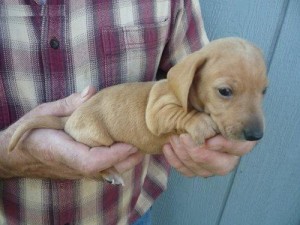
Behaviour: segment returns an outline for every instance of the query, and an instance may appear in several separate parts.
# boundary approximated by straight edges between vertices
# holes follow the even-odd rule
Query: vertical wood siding
[[[176,171],[172,171],[168,190],[154,205],[153,225],[160,225],[296,225],[300,225],[300,1],[296,0],[209,0],[200,0],[204,19],[208,35],[211,40],[228,36],[237,36],[245,38],[262,48],[268,65],[270,84],[264,105],[267,125],[265,137],[253,151],[242,158],[237,169],[227,176],[204,179],[200,178],[189,179],[181,176]]]

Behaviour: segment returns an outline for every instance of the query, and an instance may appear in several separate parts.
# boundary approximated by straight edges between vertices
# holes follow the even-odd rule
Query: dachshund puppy
[[[126,83],[103,89],[73,112],[71,116],[62,118],[51,116],[45,116],[29,119],[19,126],[10,140],[9,151],[13,150],[23,135],[28,131],[39,128],[62,129],[77,141],[92,147],[101,146],[109,146],[116,142],[124,142],[134,145],[141,151],[148,154],[160,154],[163,145],[169,142],[169,137],[174,134],[189,133],[197,144],[204,143],[205,139],[220,134],[229,139],[255,141],[263,138],[264,128],[264,118],[261,106],[263,96],[267,86],[266,68],[263,57],[259,49],[245,40],[238,38],[225,38],[213,41],[198,51],[191,54],[169,70],[166,79],[155,82]],[[113,169],[103,171],[103,177],[115,183],[122,183],[122,180]]]

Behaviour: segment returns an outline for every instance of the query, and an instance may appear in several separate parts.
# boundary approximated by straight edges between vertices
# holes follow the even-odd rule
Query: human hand
[[[215,175],[226,175],[235,168],[238,163],[241,156],[247,153],[255,146],[256,142],[242,141],[234,141],[225,139],[223,136],[219,135],[206,140],[205,144],[201,146],[196,145],[189,134],[182,134],[179,136],[172,136],[170,140],[170,144],[166,144],[163,148],[163,152],[167,160],[171,166],[184,175],[190,177],[196,176],[207,177]]]
[[[14,131],[26,118],[44,115],[64,116],[68,116],[78,107],[96,92],[94,88],[89,88],[81,93],[73,94],[66,98],[53,102],[43,104],[37,107],[25,115],[19,120],[8,128],[0,133],[0,177],[4,178],[17,177],[52,178],[69,179],[74,179],[86,177],[94,179],[101,179],[101,171],[113,167],[120,173],[124,172],[132,168],[139,163],[143,159],[143,155],[137,152],[137,149],[130,145],[123,143],[119,143],[115,144],[110,147],[96,147],[91,149],[87,146],[74,140],[62,130],[42,129],[37,129],[32,131],[20,141],[14,150],[9,154],[7,150],[8,143]]]

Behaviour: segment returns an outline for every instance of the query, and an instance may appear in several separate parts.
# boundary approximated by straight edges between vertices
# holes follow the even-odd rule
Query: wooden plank
[[[278,41],[276,50],[270,67],[269,76],[271,80],[265,104],[267,125],[266,136],[255,151],[242,160],[221,220],[221,225],[236,224],[240,224],[255,225],[259,224],[268,225],[299,225],[300,221],[300,178],[299,174],[300,168],[300,99],[300,31],[300,2],[295,0],[290,0],[288,9]]]
[[[219,215],[220,209],[222,212],[222,206],[227,198],[227,193],[228,186],[230,186],[232,174],[225,177],[219,177],[206,179],[198,178],[189,179],[180,175],[176,172],[172,171],[168,189],[163,195],[155,204],[153,208],[153,224],[169,224],[180,225],[185,224],[198,225],[215,224]]]
[[[156,202],[153,208],[153,224],[157,224],[168,225],[168,224],[177,225],[187,224],[192,225],[211,225],[218,224],[232,186],[232,182],[235,176],[235,172],[223,177],[217,177],[206,179],[199,178],[195,179],[186,178],[173,171],[170,178],[168,191]],[[245,38],[255,43],[262,48],[265,53],[267,59],[271,59],[272,45],[274,37],[282,10],[284,0],[277,1],[269,0],[262,1],[258,0],[253,1],[243,0],[223,0],[205,1],[200,1],[207,32],[210,39],[214,39],[227,36],[237,36]]]
[[[223,0],[205,1],[200,1],[206,28],[210,41],[216,39],[223,37],[232,36],[242,37],[249,40],[254,43],[259,47],[262,48],[268,62],[268,64],[274,49],[273,40],[276,36],[277,30],[285,13],[285,5],[286,0],[275,1],[269,0],[262,1],[258,0],[251,1],[243,0],[231,0],[221,1]]]

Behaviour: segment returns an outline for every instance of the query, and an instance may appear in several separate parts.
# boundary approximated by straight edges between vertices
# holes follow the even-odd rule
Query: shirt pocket
[[[22,5],[4,4],[0,4],[0,23],[2,34],[1,38],[2,42],[9,41],[13,44],[17,44],[24,43],[29,44],[32,40],[30,31],[34,29],[29,30],[28,28],[32,28],[31,23],[31,19],[35,14],[30,5]]]
[[[30,5],[16,4],[6,4],[0,3],[0,17],[20,17],[33,16],[35,15],[33,11],[32,12],[31,7]]]
[[[102,29],[102,44],[105,57],[105,75],[107,85],[112,85],[116,83],[139,81],[149,81],[154,79],[159,65],[160,60],[164,47],[168,41],[170,24],[167,18],[162,21],[151,24],[138,25],[121,27],[110,28],[110,27]]]
[[[2,49],[0,53],[0,58],[4,59],[0,65],[0,72],[5,83],[5,94],[7,99],[7,104],[3,109],[7,108],[7,115],[10,115],[11,122],[20,117],[32,108],[37,105],[37,99],[35,94],[34,69],[32,63],[36,55],[36,62],[38,62],[38,54],[35,53],[35,47],[39,45],[39,40],[34,31],[31,20],[34,15],[30,5],[10,4],[0,4],[0,45]],[[8,109],[13,107],[16,110]]]

